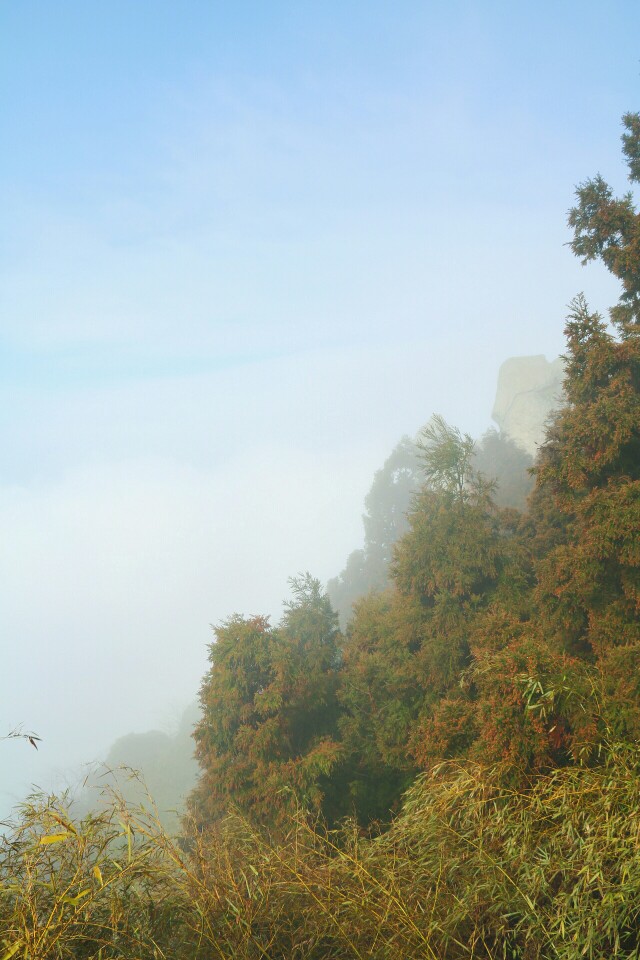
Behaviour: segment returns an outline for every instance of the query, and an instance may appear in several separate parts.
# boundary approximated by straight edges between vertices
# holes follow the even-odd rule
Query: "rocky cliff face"
[[[502,433],[514,441],[531,456],[535,456],[538,445],[543,441],[545,423],[548,417],[561,401],[564,364],[560,357],[550,363],[543,355],[510,358],[503,363],[499,370],[497,391],[492,416]]]

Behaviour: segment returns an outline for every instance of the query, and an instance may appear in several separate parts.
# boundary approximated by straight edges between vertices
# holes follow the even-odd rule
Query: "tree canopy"
[[[640,222],[630,193],[618,200],[600,176],[579,186],[570,216],[574,252],[585,260],[600,258],[622,282],[620,302],[611,309],[611,325],[590,310],[582,294],[573,301],[566,324],[564,400],[548,427],[531,476],[528,456],[494,432],[478,443],[435,414],[414,442],[405,437],[376,475],[366,503],[364,549],[352,554],[341,577],[330,583],[328,596],[310,575],[291,581],[293,595],[277,628],[262,618],[233,617],[218,628],[201,694],[203,718],[195,734],[203,772],[193,803],[204,819],[218,816],[230,803],[273,825],[291,801],[321,813],[332,821],[351,812],[363,824],[384,823],[399,809],[403,793],[419,773],[447,760],[493,762],[503,783],[520,786],[544,772],[597,759],[599,748],[614,729],[621,737],[640,738],[640,365]],[[640,176],[640,119],[636,114],[624,117],[623,149],[633,184]],[[339,606],[345,628],[341,634],[330,598]],[[506,499],[504,476],[518,478]],[[533,489],[525,505],[525,489],[533,482]]]

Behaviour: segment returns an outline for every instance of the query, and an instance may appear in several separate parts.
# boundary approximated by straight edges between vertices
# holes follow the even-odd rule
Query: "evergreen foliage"
[[[196,753],[204,772],[192,797],[191,808],[200,823],[218,819],[232,806],[264,823],[276,823],[298,801],[319,809],[323,800],[322,782],[329,777],[342,750],[336,740],[338,710],[337,695],[338,639],[337,619],[318,581],[308,575],[291,581],[294,599],[288,603],[280,626],[273,629],[266,618],[234,616],[216,630],[216,639],[210,648],[211,668],[201,688],[202,719],[195,729]]]
[[[353,614],[353,605],[362,597],[372,590],[383,590],[390,584],[389,569],[395,544],[407,529],[407,516],[413,496],[419,487],[422,478],[416,445],[407,437],[403,437],[386,460],[382,468],[376,472],[371,488],[365,499],[364,530],[364,548],[351,553],[341,574],[328,582],[327,591],[330,600],[339,617],[343,630]]]
[[[623,289],[619,302],[611,311],[612,320],[620,330],[640,323],[640,216],[636,210],[631,191],[620,198],[614,197],[612,188],[598,175],[579,186],[576,191],[577,204],[569,211],[568,222],[574,231],[572,250],[584,263],[598,259],[621,281]],[[623,118],[624,133],[622,137],[623,151],[628,167],[628,179],[633,184],[640,183],[640,113],[626,113]]]
[[[404,436],[377,473],[365,500],[364,529],[364,547],[351,553],[342,572],[328,582],[327,593],[344,630],[353,615],[354,605],[369,592],[384,590],[390,586],[392,581],[390,570],[394,547],[409,527],[408,516],[414,499],[424,482],[424,447],[428,441],[424,432],[416,443]],[[513,441],[492,429],[472,449],[472,466],[475,472],[494,482],[493,497],[497,506],[524,509],[533,485],[530,469],[533,464],[532,458]]]

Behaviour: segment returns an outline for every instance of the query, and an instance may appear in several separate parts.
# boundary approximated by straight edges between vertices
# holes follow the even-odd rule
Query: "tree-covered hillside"
[[[637,242],[639,217],[629,196],[617,201],[600,177],[577,188],[577,205],[569,213],[575,253],[588,259],[599,257],[624,282],[620,302],[612,309],[610,324],[590,311],[582,294],[574,301],[566,324],[565,401],[551,422],[535,466],[535,487],[525,510],[527,457],[493,433],[478,445],[435,415],[415,443],[403,440],[376,476],[366,503],[364,549],[352,554],[342,575],[328,586],[345,622],[353,602],[353,613],[341,637],[333,630],[328,602],[313,582],[313,605],[324,604],[331,654],[313,659],[306,634],[286,620],[275,630],[262,622],[230,621],[212,647],[212,670],[202,689],[203,719],[196,733],[204,774],[193,804],[202,812],[206,797],[222,790],[248,816],[255,804],[266,804],[267,819],[275,825],[294,801],[312,807],[330,820],[352,813],[363,826],[388,819],[400,809],[402,793],[417,775],[444,761],[490,763],[500,772],[500,782],[522,790],[535,778],[575,764],[594,763],[611,737],[637,738],[636,677],[640,660],[640,539],[640,260]],[[305,720],[305,748],[292,746],[275,773],[266,776],[260,765],[292,738],[281,735],[300,706],[275,690],[296,650],[304,650],[304,688],[293,682],[294,691],[317,690]],[[637,182],[639,122],[629,114],[623,144],[632,182]],[[243,650],[259,658],[260,676],[246,685]],[[310,615],[310,595],[298,595],[300,624]],[[222,640],[229,669],[221,691]],[[242,791],[235,767],[242,762]],[[247,629],[261,634],[246,641]],[[234,774],[225,772],[233,757]]]
[[[344,629],[352,616],[354,603],[372,591],[384,590],[391,585],[390,566],[395,545],[408,528],[408,513],[424,479],[420,458],[420,441],[404,436],[375,475],[370,490],[365,500],[364,527],[364,546],[350,554],[341,573],[327,584],[327,593]],[[495,481],[493,497],[497,506],[523,509],[533,485],[530,469],[533,464],[533,459],[511,439],[495,430],[490,430],[473,447],[473,459],[476,470]]]
[[[609,321],[591,311],[584,296],[575,297],[566,322],[564,402],[551,422],[533,469],[534,486],[524,507],[524,458],[493,434],[479,444],[435,415],[414,443],[403,441],[376,476],[366,507],[365,547],[330,589],[339,598],[344,627],[321,584],[309,574],[291,579],[292,596],[278,625],[261,616],[234,615],[217,627],[200,693],[202,714],[194,733],[200,773],[178,844],[166,837],[146,805],[136,810],[119,800],[79,823],[52,797],[28,801],[0,849],[0,958],[225,958],[285,960],[463,960],[637,959],[640,955],[640,339],[640,218],[630,193],[620,200],[600,177],[581,185],[569,217],[575,254],[587,260],[600,258],[623,284]],[[640,114],[625,115],[623,145],[632,185],[640,182]],[[508,494],[495,481],[504,473],[522,476]]]

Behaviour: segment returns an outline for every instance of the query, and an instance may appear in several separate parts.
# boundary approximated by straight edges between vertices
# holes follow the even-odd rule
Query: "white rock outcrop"
[[[492,416],[502,433],[513,440],[531,456],[535,456],[537,448],[544,439],[545,425],[548,417],[561,402],[564,371],[564,361],[560,357],[551,362],[543,355],[510,358],[502,364],[499,371],[497,391]]]

